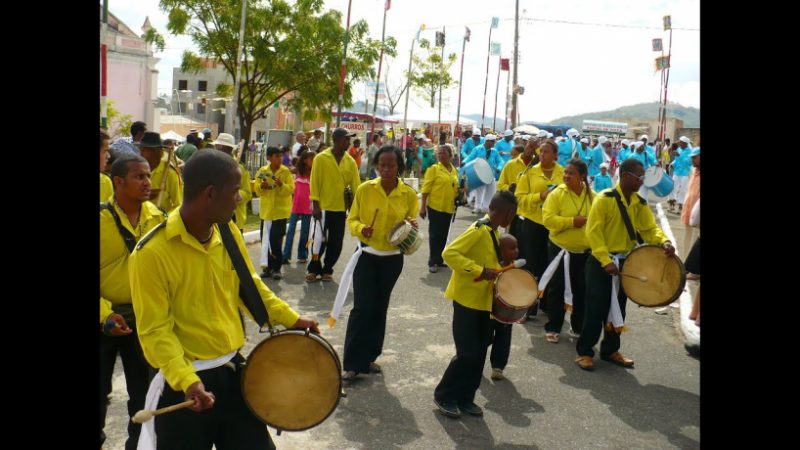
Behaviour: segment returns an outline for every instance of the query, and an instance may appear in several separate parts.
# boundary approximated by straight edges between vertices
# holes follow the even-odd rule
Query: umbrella
[[[532,125],[522,125],[513,129],[514,132],[532,135],[538,134],[539,130],[538,128]]]

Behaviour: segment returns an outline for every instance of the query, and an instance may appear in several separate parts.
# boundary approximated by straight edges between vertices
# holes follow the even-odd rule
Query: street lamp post
[[[177,104],[179,113],[179,117],[183,118],[182,117],[182,111],[180,105],[180,93],[189,94],[191,95],[194,92],[190,90],[183,90],[173,89],[177,96]]]

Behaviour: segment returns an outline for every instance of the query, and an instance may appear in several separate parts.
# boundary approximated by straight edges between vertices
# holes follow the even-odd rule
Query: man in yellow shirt
[[[270,276],[274,279],[281,279],[281,274],[283,239],[286,233],[286,229],[292,206],[292,195],[294,191],[294,179],[290,170],[281,163],[282,157],[282,150],[276,147],[267,147],[267,154],[270,164],[262,167],[256,172],[255,177],[258,181],[255,186],[256,194],[260,196],[261,237],[262,248],[260,262],[262,270],[262,277]]]
[[[147,160],[150,165],[151,173],[151,196],[150,200],[160,208],[168,213],[179,206],[182,200],[182,192],[181,179],[176,167],[164,160],[164,146],[158,133],[152,132],[146,132],[139,145],[142,156]]]
[[[128,413],[131,417],[144,406],[149,377],[147,364],[143,358],[138,339],[133,311],[128,270],[129,256],[137,241],[147,232],[166,219],[166,215],[148,201],[150,193],[150,169],[146,160],[139,155],[121,154],[114,163],[111,172],[117,190],[100,205],[100,371],[101,381],[99,397],[101,415],[100,422],[100,446],[105,440],[104,427],[107,408],[107,396],[112,392],[112,380],[117,354],[122,360],[129,399],[127,403]],[[125,445],[125,449],[135,449],[142,426],[128,421],[128,438]]]
[[[196,153],[184,167],[185,201],[160,225],[139,242],[131,257],[130,280],[141,345],[148,362],[160,370],[150,387],[146,408],[172,405],[187,400],[195,400],[194,406],[158,417],[146,424],[141,437],[163,449],[190,448],[208,448],[215,443],[217,448],[252,449],[275,448],[266,428],[245,405],[241,390],[242,365],[244,358],[238,352],[244,344],[244,333],[239,317],[240,309],[249,315],[239,294],[240,282],[253,283],[272,323],[291,328],[309,328],[319,334],[316,322],[297,313],[264,285],[253,266],[241,235],[230,219],[240,198],[241,168],[227,154],[211,149]],[[248,280],[240,280],[228,250],[222,240],[222,231],[232,239],[233,249],[242,255]]]
[[[499,243],[498,226],[508,227],[516,212],[517,200],[509,191],[498,191],[490,202],[488,216],[476,222],[450,244],[443,252],[444,261],[453,269],[444,297],[453,300],[453,334],[457,354],[451,361],[434,393],[434,401],[443,415],[459,418],[462,412],[480,417],[484,411],[474,403],[474,396],[480,384],[488,346],[492,342],[493,324],[490,316],[493,300],[493,280],[497,277],[501,259]],[[477,277],[482,278],[477,282],[473,281]]]
[[[237,204],[233,219],[242,234],[247,216],[246,207],[252,196],[250,179],[250,175],[243,163],[239,162],[240,169],[242,172],[241,186],[240,191],[241,201]],[[220,133],[214,144],[215,149],[232,156],[234,149],[237,145],[233,136],[227,133]]]
[[[110,136],[104,132],[100,130],[100,157],[99,161],[100,173],[100,201],[101,203],[109,199],[113,194],[113,184],[110,177],[103,172],[105,168],[109,157],[109,152],[108,154]]]
[[[350,145],[350,138],[356,135],[342,128],[337,128],[332,132],[333,148],[322,151],[315,157],[310,180],[310,197],[313,207],[312,215],[314,220],[320,222],[326,237],[318,254],[320,258],[309,261],[306,280],[313,283],[319,276],[324,281],[332,281],[333,269],[341,253],[345,229],[346,211],[350,205],[345,205],[345,197],[351,203],[360,183],[360,179],[355,161],[347,152]],[[324,266],[320,263],[324,254]]]
[[[637,231],[646,243],[662,245],[666,256],[672,256],[676,250],[658,226],[645,200],[636,193],[643,184],[645,170],[641,161],[632,158],[624,161],[619,167],[620,181],[616,188],[603,191],[594,201],[585,225],[587,240],[591,249],[591,256],[587,260],[585,269],[586,287],[586,312],[581,334],[576,346],[577,354],[576,362],[583,370],[593,370],[593,346],[598,342],[602,329],[604,335],[600,347],[600,358],[624,367],[632,367],[635,361],[623,356],[619,351],[627,298],[618,275],[624,265],[624,258],[636,245],[638,238],[634,235]],[[627,228],[620,204],[624,207],[632,229]],[[618,287],[617,298],[612,299],[612,284]],[[614,314],[622,317],[615,324]],[[618,302],[617,308],[612,302]]]

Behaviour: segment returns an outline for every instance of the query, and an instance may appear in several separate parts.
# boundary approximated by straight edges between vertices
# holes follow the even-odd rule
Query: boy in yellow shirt
[[[260,264],[262,268],[262,277],[270,276],[277,280],[282,278],[281,274],[283,239],[285,235],[289,216],[291,215],[292,197],[294,190],[294,179],[290,170],[282,164],[282,151],[276,147],[268,147],[267,154],[270,164],[259,169],[254,176],[257,180],[255,189],[260,198],[261,233],[262,237],[261,242],[262,247]]]
[[[462,412],[476,416],[482,416],[483,410],[474,403],[474,396],[480,384],[488,346],[492,342],[493,324],[490,315],[493,299],[493,280],[497,277],[500,266],[501,251],[498,242],[498,227],[508,227],[516,213],[517,199],[508,190],[495,193],[490,203],[488,216],[473,224],[444,250],[443,257],[446,263],[453,270],[444,296],[453,300],[453,334],[457,354],[451,361],[434,393],[434,401],[443,415],[458,418]],[[477,277],[481,277],[478,282],[473,281]]]

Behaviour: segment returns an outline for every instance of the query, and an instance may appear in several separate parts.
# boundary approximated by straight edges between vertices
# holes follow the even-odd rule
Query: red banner
[[[509,71],[510,69],[510,58],[501,58],[500,61],[500,67],[502,71]]]

